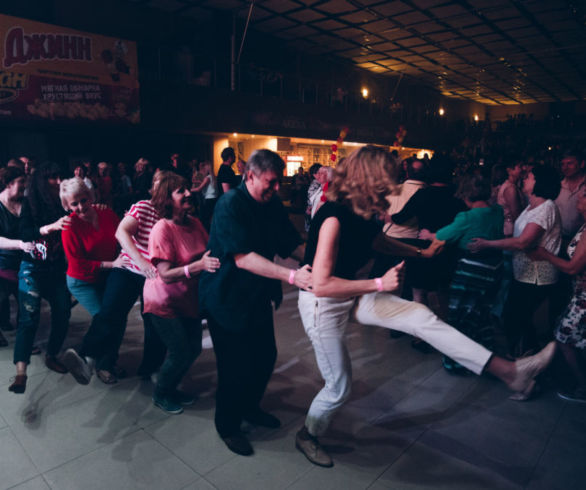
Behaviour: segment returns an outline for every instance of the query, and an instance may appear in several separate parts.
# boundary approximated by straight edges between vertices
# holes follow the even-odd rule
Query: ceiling
[[[316,54],[348,59],[361,68],[377,73],[394,75],[403,74],[433,87],[446,96],[468,99],[492,105],[586,100],[586,7],[583,0],[360,0],[255,0],[249,27],[285,40],[292,47]],[[126,0],[197,19],[209,16],[212,10],[232,10],[245,19],[248,15],[251,1],[240,0]]]

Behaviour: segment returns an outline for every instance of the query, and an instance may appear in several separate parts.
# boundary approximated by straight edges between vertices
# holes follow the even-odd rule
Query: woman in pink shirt
[[[193,398],[177,390],[177,386],[201,351],[201,325],[199,317],[197,296],[199,273],[203,270],[214,273],[220,264],[218,259],[210,256],[206,249],[208,234],[199,220],[189,215],[191,204],[187,180],[173,173],[161,177],[150,202],[163,218],[152,229],[149,239],[149,252],[152,264],[157,268],[158,276],[146,278],[144,289],[144,313],[149,316],[155,329],[167,348],[168,355],[160,370],[153,396],[153,403],[167,413],[178,414],[183,411],[182,406],[193,404]]]

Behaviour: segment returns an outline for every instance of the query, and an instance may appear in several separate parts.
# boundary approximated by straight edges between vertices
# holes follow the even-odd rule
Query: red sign
[[[22,119],[79,120],[95,120],[136,123],[140,121],[136,44],[130,41],[91,34],[51,25],[8,16],[0,15],[0,118]]]

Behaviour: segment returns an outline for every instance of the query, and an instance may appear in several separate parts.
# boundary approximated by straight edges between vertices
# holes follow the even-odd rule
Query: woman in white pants
[[[313,291],[300,291],[299,310],[305,330],[312,342],[318,365],[325,384],[312,402],[304,425],[296,436],[296,447],[313,463],[327,468],[333,465],[332,459],[319,444],[318,437],[325,433],[334,414],[349,397],[351,385],[351,364],[344,337],[344,330],[351,317],[360,323],[399,330],[420,338],[475,373],[489,372],[503,381],[514,391],[522,392],[530,386],[533,378],[545,369],[551,360],[555,351],[553,343],[534,356],[511,362],[499,357],[440,320],[424,305],[404,300],[391,293],[400,287],[403,270],[403,263],[387,271],[382,277],[364,280],[355,280],[356,273],[370,258],[373,248],[383,252],[406,256],[432,256],[437,250],[430,248],[422,250],[385,238],[373,217],[383,213],[389,205],[385,198],[394,185],[395,166],[392,157],[382,149],[368,146],[355,151],[338,167],[327,195],[328,199],[314,218],[309,234],[304,262],[313,266]]]

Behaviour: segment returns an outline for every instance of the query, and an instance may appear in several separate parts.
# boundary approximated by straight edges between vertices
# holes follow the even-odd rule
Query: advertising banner
[[[140,119],[136,43],[126,40],[97,35],[0,14],[0,119],[37,120],[84,120],[139,123]]]

